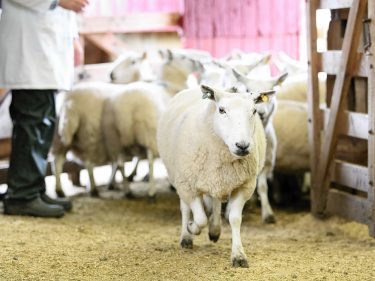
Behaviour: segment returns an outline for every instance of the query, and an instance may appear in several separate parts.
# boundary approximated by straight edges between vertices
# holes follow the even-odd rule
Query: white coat
[[[0,21],[0,88],[15,89],[56,89],[69,90],[72,86],[74,74],[74,60],[73,39],[77,32],[75,17],[74,13],[59,7],[49,10],[53,0],[2,0],[2,6],[3,10]]]

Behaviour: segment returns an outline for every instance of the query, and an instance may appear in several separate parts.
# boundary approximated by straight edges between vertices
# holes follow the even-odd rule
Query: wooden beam
[[[364,139],[368,139],[368,123],[369,119],[367,114],[353,112],[345,111],[337,122],[338,134],[348,135],[349,136]],[[328,128],[329,118],[331,110],[329,109],[320,109],[323,116],[323,124],[325,132]]]
[[[116,59],[119,56],[126,51],[126,44],[118,38],[112,33],[102,33],[100,34],[88,34],[84,35],[84,39],[90,42],[96,46],[98,48],[105,52],[112,61]]]
[[[319,105],[320,104],[319,97],[318,65],[319,63],[317,49],[317,37],[316,14],[316,10],[319,4],[319,0],[308,0],[306,8],[307,36],[309,39],[307,42],[308,64],[308,91],[307,95],[308,105],[308,127],[310,151],[311,181],[312,188],[311,189],[311,206],[313,210],[316,209],[315,205],[319,198],[319,194],[315,191],[318,189],[314,188],[316,184],[316,171],[317,163],[319,163],[320,140],[321,120]]]
[[[326,208],[329,183],[329,169],[332,162],[333,154],[333,149],[337,142],[337,133],[338,131],[337,122],[341,112],[342,103],[344,98],[348,92],[353,71],[355,67],[356,61],[358,59],[357,52],[358,47],[362,30],[362,23],[365,13],[367,4],[367,0],[354,0],[350,11],[343,44],[343,52],[341,58],[340,68],[337,74],[332,96],[330,116],[325,134],[319,159],[320,161],[318,169],[316,191],[320,197],[313,212],[315,215],[323,215]]]
[[[353,0],[321,0],[320,2],[319,9],[338,9],[349,8],[352,6]]]
[[[178,13],[133,13],[125,16],[117,17],[88,17],[82,18],[79,22],[79,31],[81,34],[100,33],[129,33],[152,32],[180,32],[179,21],[182,16]]]
[[[331,75],[335,75],[339,72],[340,66],[342,51],[336,50],[332,50],[334,51],[328,51],[319,54],[319,59],[320,63],[319,67],[320,71],[325,72]],[[353,73],[351,73],[353,76],[366,77],[368,76],[368,57],[364,56],[360,53],[357,54],[358,58],[358,59],[355,66],[352,70],[353,70]]]
[[[335,161],[334,166],[333,181],[341,185],[365,192],[367,193],[369,191],[368,174],[368,168],[364,166],[349,163],[340,161]]]
[[[364,198],[344,192],[332,189],[328,193],[328,206],[326,211],[329,214],[342,216],[348,219],[357,221],[363,223],[368,224],[368,207],[366,198]]]
[[[370,216],[368,224],[369,226],[369,232],[371,236],[375,237],[375,107],[374,109],[375,101],[375,0],[370,0],[368,6],[368,16],[371,20],[370,25],[370,32],[372,40],[371,45],[369,49],[366,53],[369,62],[368,65],[368,109],[369,121],[368,126],[369,130],[368,145],[368,164],[369,184],[370,186],[368,194],[369,216]]]

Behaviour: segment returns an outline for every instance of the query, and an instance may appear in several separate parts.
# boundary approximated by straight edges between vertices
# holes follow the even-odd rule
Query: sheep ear
[[[279,85],[287,78],[288,74],[288,72],[286,72],[282,74],[278,77],[277,78],[275,84],[275,85]]]
[[[169,49],[165,50],[167,51],[167,57],[168,61],[172,61],[173,59],[173,54],[171,50]]]
[[[211,88],[210,87],[205,85],[201,85],[201,90],[203,94],[202,98],[205,99],[210,99],[215,101],[215,91]]]
[[[246,84],[247,84],[248,80],[247,77],[236,70],[234,69],[232,69],[233,74],[237,80]]]
[[[255,103],[258,104],[258,103],[269,102],[271,97],[276,93],[274,90],[270,90],[270,91],[261,92],[254,96],[252,94]]]

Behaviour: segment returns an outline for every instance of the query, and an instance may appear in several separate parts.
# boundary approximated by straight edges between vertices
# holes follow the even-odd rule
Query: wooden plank
[[[369,180],[370,188],[368,194],[368,201],[370,217],[369,223],[369,232],[371,236],[375,237],[375,185],[374,187],[375,179],[375,107],[374,109],[375,101],[375,44],[374,40],[375,36],[375,0],[370,0],[368,4],[368,16],[371,20],[370,25],[370,32],[372,40],[372,43],[366,55],[369,61],[368,66],[368,101],[369,127],[368,150],[368,166]]]
[[[333,179],[331,180],[337,183],[357,190],[362,191],[367,193],[369,190],[368,172],[368,168],[364,166],[349,163],[340,161],[335,161],[334,166]]]
[[[102,33],[128,33],[151,32],[180,32],[179,22],[181,15],[178,13],[135,13],[133,14],[129,14],[125,16],[111,17],[94,17],[82,18],[78,25],[80,34]]]
[[[307,95],[308,105],[308,127],[310,151],[311,175],[312,175],[311,182],[312,187],[311,192],[311,204],[312,210],[316,210],[316,204],[319,200],[320,195],[316,186],[316,178],[317,163],[319,163],[320,140],[321,120],[319,105],[320,104],[319,97],[318,65],[317,40],[316,15],[316,9],[318,8],[319,0],[308,0],[306,8],[307,35],[308,41],[307,40],[308,60],[308,91]]]
[[[333,215],[338,215],[346,218],[352,220],[363,223],[368,223],[368,206],[366,198],[364,198],[344,192],[332,189],[331,188],[328,195],[327,213]]]
[[[343,47],[343,52],[341,58],[340,68],[337,75],[333,91],[333,95],[331,103],[331,109],[327,129],[323,141],[319,161],[320,159],[317,176],[317,191],[320,195],[319,201],[317,202],[316,207],[317,207],[313,212],[318,215],[322,215],[326,207],[328,191],[329,175],[329,169],[333,156],[333,149],[337,142],[337,131],[338,133],[337,121],[341,115],[340,113],[342,106],[343,97],[347,96],[354,67],[358,58],[357,53],[362,27],[362,21],[364,17],[367,5],[367,0],[354,0],[349,13],[349,17],[344,38]]]
[[[344,111],[344,112],[338,121],[337,125],[338,129],[337,133],[363,139],[368,139],[368,115],[363,113],[358,113],[354,112]],[[328,128],[329,118],[331,110],[327,108],[322,108],[321,113],[323,117],[323,124],[325,132]]]
[[[367,140],[352,137],[343,135],[339,135],[335,153],[335,160],[339,160],[347,162],[353,163],[364,166],[367,166],[368,160],[368,144]]]
[[[358,77],[354,79],[354,88],[355,106],[354,110],[357,112],[363,113],[367,113],[368,111],[367,94],[368,96],[367,80],[366,78],[362,78]],[[367,62],[367,58],[366,56],[366,60]]]
[[[331,75],[335,75],[339,72],[340,66],[342,51],[334,50],[333,50],[325,52],[319,54],[320,67],[320,71],[325,72]],[[357,53],[358,59],[354,68],[352,69],[353,71],[350,75],[362,77],[367,77],[368,75],[368,57],[358,53],[358,55]]]
[[[319,8],[322,9],[338,9],[349,8],[352,6],[353,2],[353,0],[321,0],[320,3]]]
[[[103,34],[88,34],[84,35],[84,39],[90,42],[96,46],[98,48],[105,52],[112,61],[114,60],[120,55],[126,51],[126,44],[112,33],[107,33]]]

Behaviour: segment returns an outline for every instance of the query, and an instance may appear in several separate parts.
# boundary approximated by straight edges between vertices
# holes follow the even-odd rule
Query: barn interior
[[[73,209],[61,218],[42,218],[30,216],[16,216],[0,215],[1,243],[0,280],[281,280],[374,280],[373,266],[375,258],[375,148],[374,129],[375,75],[374,66],[375,0],[235,0],[90,0],[84,10],[76,15],[78,39],[82,47],[81,60],[75,62],[73,90],[56,93],[56,111],[59,119],[67,118],[71,93],[85,87],[100,90],[91,96],[87,89],[76,107],[90,115],[102,118],[98,126],[99,145],[108,144],[107,153],[117,144],[107,132],[106,118],[113,113],[94,104],[99,95],[114,112],[118,103],[102,93],[114,85],[134,85],[140,81],[167,89],[174,100],[180,90],[200,88],[203,83],[215,89],[234,88],[231,93],[242,92],[232,79],[249,79],[256,85],[262,81],[271,81],[277,103],[272,110],[270,121],[277,141],[271,173],[266,176],[266,196],[256,189],[242,211],[241,239],[248,259],[248,265],[236,264],[231,258],[232,228],[224,213],[229,198],[223,199],[220,240],[213,242],[207,226],[194,239],[192,248],[183,246],[180,237],[182,231],[179,186],[174,186],[162,157],[141,145],[122,149],[115,159],[97,160],[102,155],[99,149],[84,159],[74,144],[81,136],[77,133],[72,135],[72,145],[59,152],[62,126],[57,120],[57,134],[48,157],[48,164],[45,172],[46,192],[51,198],[66,197],[73,203]],[[13,90],[0,84],[0,200],[7,197],[10,158],[12,151],[12,122],[9,112]],[[264,209],[264,195],[271,206],[270,212]],[[9,2],[23,2],[19,0],[1,0],[0,7]],[[171,72],[163,72],[165,65],[173,65]],[[191,139],[203,132],[198,130],[191,133]],[[126,124],[126,118],[118,121],[119,125]],[[183,81],[173,79],[181,73]],[[160,127],[158,116],[152,121]],[[180,151],[176,150],[171,156],[176,158]],[[137,108],[141,115],[148,115]]]

